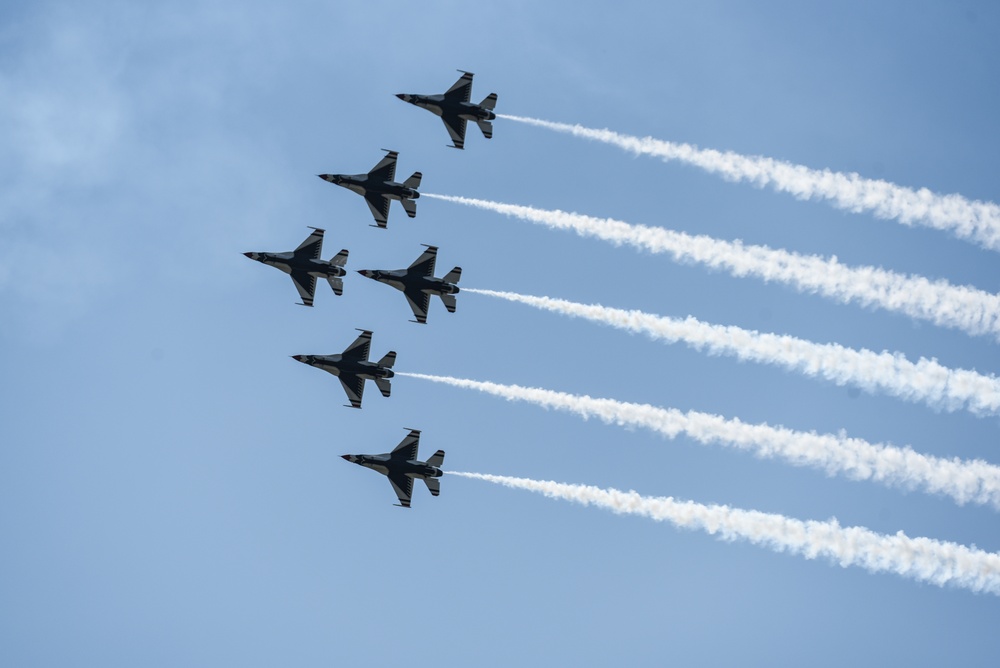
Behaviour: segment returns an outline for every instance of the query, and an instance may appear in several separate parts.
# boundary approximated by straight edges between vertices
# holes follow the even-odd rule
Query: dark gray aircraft
[[[320,174],[319,177],[329,182],[346,188],[363,196],[369,207],[379,228],[386,228],[391,200],[399,200],[408,216],[412,219],[416,214],[416,204],[414,200],[420,197],[418,190],[422,177],[422,172],[416,172],[403,183],[394,182],[398,152],[394,151],[387,151],[387,155],[368,173],[351,175],[341,174]]]
[[[410,94],[396,94],[399,99],[428,110],[441,118],[453,142],[453,148],[464,149],[467,121],[476,122],[487,140],[492,137],[492,126],[490,122],[496,118],[494,111],[498,96],[493,92],[481,101],[478,105],[470,102],[473,78],[474,74],[460,70],[462,77],[444,94],[432,95]]]
[[[440,482],[436,479],[444,475],[440,468],[443,464],[445,454],[444,450],[438,450],[425,462],[417,460],[420,435],[421,431],[411,429],[409,433],[392,452],[378,455],[342,455],[343,459],[374,470],[387,476],[399,500],[399,506],[406,508],[410,507],[414,478],[423,479],[431,494],[437,497],[440,493]]]
[[[309,228],[315,231],[293,251],[277,253],[265,252],[244,252],[246,257],[277,268],[290,275],[302,301],[301,305],[313,307],[317,278],[326,278],[336,295],[342,295],[343,285],[341,278],[346,274],[344,267],[348,258],[348,250],[342,250],[329,261],[319,260],[322,250],[324,230],[317,228]]]
[[[395,351],[390,351],[378,362],[368,362],[372,331],[357,330],[363,332],[342,354],[328,355],[293,355],[293,359],[328,372],[338,377],[349,399],[351,407],[360,409],[366,380],[373,379],[383,396],[389,397],[391,392],[390,379],[395,375],[391,369],[396,357]]]
[[[449,312],[453,312],[457,309],[455,296],[460,290],[457,285],[461,275],[461,267],[455,267],[442,278],[433,277],[438,247],[426,245],[427,249],[407,269],[391,270],[357,270],[361,275],[391,286],[403,292],[413,312],[417,323],[426,324],[431,295],[438,295]]]

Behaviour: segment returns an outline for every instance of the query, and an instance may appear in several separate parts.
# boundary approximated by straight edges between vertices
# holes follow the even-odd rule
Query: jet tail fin
[[[400,201],[408,217],[413,218],[416,216],[416,202],[411,199],[401,199]]]
[[[345,266],[348,259],[349,252],[347,249],[343,249],[333,257],[330,261],[331,264],[342,267]]]
[[[436,478],[425,478],[423,479],[426,484],[428,489],[433,496],[438,496],[440,493],[440,481]]]
[[[461,277],[462,270],[461,267],[455,267],[449,272],[444,276],[442,280],[449,283],[456,284],[458,283]]]
[[[418,171],[413,173],[403,184],[405,187],[413,189],[419,189],[422,177],[422,173]]]
[[[375,382],[382,395],[385,397],[389,397],[391,393],[391,386],[390,379],[382,378],[376,378]]]
[[[492,125],[489,121],[481,120],[477,120],[476,122],[484,136],[488,139],[492,139],[493,130]]]
[[[490,110],[494,110],[498,99],[496,93],[491,93],[483,99],[479,106],[485,109]]]
[[[430,466],[440,468],[443,464],[445,453],[443,450],[437,450],[434,454],[427,459],[426,463]]]
[[[440,294],[443,303],[448,311],[448,312],[453,313],[455,312],[457,306],[456,297],[452,294]]]
[[[390,351],[377,362],[378,366],[387,368],[391,368],[394,364],[396,357],[396,351]]]
[[[337,296],[341,296],[343,292],[343,282],[341,278],[337,277],[328,277],[328,281],[333,291]]]

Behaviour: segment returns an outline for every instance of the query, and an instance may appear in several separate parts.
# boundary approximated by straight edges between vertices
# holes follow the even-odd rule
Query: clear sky
[[[364,328],[374,330],[372,357],[396,350],[398,370],[528,385],[910,446],[922,454],[999,462],[1000,417],[947,411],[697,350],[475,294],[460,293],[455,315],[434,300],[426,326],[414,325],[402,294],[354,274],[355,269],[406,267],[428,243],[439,246],[438,275],[462,265],[462,286],[544,295],[920,357],[987,374],[1000,373],[997,341],[747,278],[425,197],[412,221],[393,203],[387,231],[376,230],[362,198],[315,178],[322,172],[367,172],[387,148],[400,151],[398,178],[423,171],[422,191],[560,209],[823,256],[1000,292],[1000,255],[944,232],[850,212],[543,129],[498,119],[492,141],[470,126],[465,151],[452,150],[439,119],[394,97],[395,92],[442,93],[463,69],[475,72],[474,100],[496,91],[499,111],[773,158],[991,202],[1000,201],[1000,135],[997,131],[1000,9],[991,2],[701,3],[44,2],[0,6],[0,537],[0,664],[7,666],[686,665],[998,665],[1000,598],[782,553],[446,474],[437,500],[418,481],[411,511],[400,510],[385,478],[341,460],[340,454],[388,452],[412,427],[423,430],[421,455],[446,450],[445,468],[596,485],[908,534],[1000,551],[1000,515],[992,508],[825,473],[681,437],[674,440],[412,378],[396,378],[388,400],[369,386],[362,411],[348,410],[337,379],[288,359],[291,354],[338,353]],[[309,225],[327,229],[324,257],[350,249],[343,297],[320,284],[314,309],[303,308],[288,277],[243,257],[243,251],[289,251],[306,237]]]

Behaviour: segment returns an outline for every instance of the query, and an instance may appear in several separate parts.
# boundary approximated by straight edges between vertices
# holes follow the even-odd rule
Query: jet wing
[[[360,409],[365,385],[365,379],[359,376],[341,373],[338,377],[344,389],[351,404],[351,407]]]
[[[432,277],[435,269],[437,249],[435,246],[428,246],[426,250],[408,267],[408,273],[424,277]]]
[[[413,478],[400,474],[388,474],[388,478],[399,500],[399,504],[403,507],[410,508],[413,486]]]
[[[296,288],[304,305],[312,307],[313,303],[317,280],[315,276],[302,271],[292,271],[291,277]]]
[[[399,152],[393,151],[389,151],[385,157],[368,173],[369,178],[378,181],[395,181],[396,163]]]
[[[377,193],[366,193],[364,197],[372,213],[378,227],[386,228],[387,224],[387,220],[391,200],[387,197],[381,195]]]
[[[429,308],[430,296],[431,295],[421,290],[408,289],[403,292],[418,323],[422,324],[426,324],[426,320]]]
[[[361,335],[342,353],[342,357],[346,359],[350,359],[358,361],[367,361],[369,356],[372,331],[363,330]],[[362,392],[358,392],[359,397]]]
[[[459,79],[449,90],[444,93],[445,97],[451,100],[455,100],[467,103],[470,102],[473,79],[473,73],[464,72]]]
[[[294,251],[296,258],[319,259],[321,254],[324,234],[324,229],[314,229],[314,232],[301,243]]]
[[[420,447],[420,429],[411,429],[410,431],[388,455],[393,459],[399,459],[406,462],[417,458],[417,451]]]
[[[442,120],[454,144],[455,148],[464,149],[464,140],[466,132],[467,123],[466,119],[457,116],[450,119],[442,116]]]

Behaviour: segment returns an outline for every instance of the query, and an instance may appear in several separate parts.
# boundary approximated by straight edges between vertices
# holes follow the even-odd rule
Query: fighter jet
[[[396,357],[395,351],[390,351],[376,363],[368,360],[370,349],[372,331],[357,330],[363,332],[342,354],[326,355],[295,355],[291,357],[295,360],[323,370],[338,377],[348,397],[351,407],[360,409],[365,386],[365,380],[373,379],[384,397],[389,397],[391,392],[390,379],[395,375],[391,369]]]
[[[440,482],[436,479],[443,475],[442,466],[445,454],[444,450],[438,450],[425,462],[417,460],[419,443],[420,431],[411,429],[409,433],[392,452],[378,455],[342,455],[343,459],[374,470],[387,476],[399,500],[399,506],[406,508],[410,507],[414,478],[423,479],[431,494],[437,497],[440,493]]]
[[[323,174],[317,175],[326,181],[346,188],[363,196],[373,214],[377,227],[386,229],[391,199],[399,200],[410,219],[416,216],[416,204],[414,200],[420,197],[418,190],[422,177],[422,172],[415,172],[401,184],[394,181],[398,151],[387,151],[387,155],[370,171],[366,174],[347,175],[343,174]]]
[[[433,95],[409,94],[396,94],[399,99],[430,111],[441,118],[453,142],[453,148],[463,149],[466,131],[467,121],[475,121],[487,139],[492,138],[492,126],[490,122],[496,118],[494,111],[498,96],[493,92],[485,98],[478,105],[470,102],[473,77],[472,73],[459,70],[462,74],[459,80],[443,94]]]
[[[343,289],[342,277],[346,275],[344,267],[348,258],[348,250],[342,250],[329,261],[319,260],[322,250],[324,230],[317,228],[309,228],[315,230],[294,251],[277,253],[265,252],[244,252],[246,257],[277,268],[290,275],[302,300],[301,305],[313,307],[317,278],[326,278],[336,295],[342,295]]]
[[[357,270],[361,275],[391,286],[404,293],[416,319],[412,321],[425,325],[431,296],[438,295],[449,312],[453,312],[457,309],[455,296],[460,290],[457,284],[461,276],[461,267],[455,267],[442,278],[433,277],[438,247],[425,245],[427,249],[407,269],[391,270]]]

